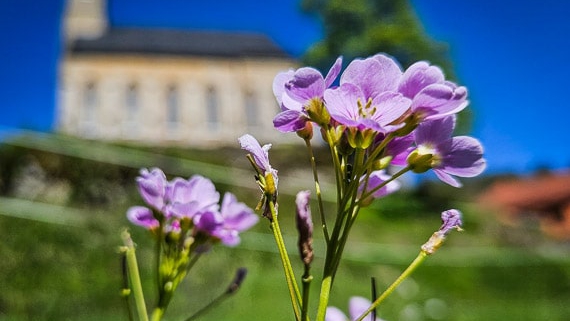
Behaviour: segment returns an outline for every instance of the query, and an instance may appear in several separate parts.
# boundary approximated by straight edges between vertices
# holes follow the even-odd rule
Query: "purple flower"
[[[154,216],[152,211],[148,208],[140,206],[133,206],[127,210],[127,217],[129,221],[136,225],[141,226],[149,230],[155,229],[155,228],[159,227],[159,222]]]
[[[138,189],[144,201],[150,206],[160,211],[162,210],[165,203],[165,198],[167,182],[166,177],[162,170],[156,168],[152,168],[150,172],[144,167],[140,172],[140,176],[136,178]]]
[[[340,321],[355,320],[367,310],[371,306],[371,301],[363,297],[355,296],[349,300],[349,311],[350,319],[339,309],[335,307],[327,307],[325,321]],[[379,318],[376,318],[376,321],[383,321]],[[369,318],[365,320],[369,320]]]
[[[455,179],[452,175],[463,177],[473,177],[478,175],[486,168],[486,162],[483,158],[483,148],[480,142],[472,137],[464,136],[451,137],[455,126],[455,116],[449,116],[447,117],[421,123],[415,131],[414,136],[417,149],[408,156],[408,163],[413,167],[420,168],[415,172],[421,172],[426,170],[432,168],[439,179],[448,184],[455,187],[460,187],[461,183]]]
[[[237,201],[236,197],[230,193],[226,193],[223,199],[220,212],[209,211],[199,214],[194,217],[194,225],[200,230],[208,234],[221,240],[222,243],[228,246],[234,246],[240,243],[239,233],[250,228],[258,222],[258,216],[254,214],[252,210],[243,203]]]
[[[442,70],[435,66],[430,66],[426,61],[422,61],[412,64],[404,73],[398,87],[398,91],[408,98],[412,99],[411,112],[422,120],[430,120],[444,117],[459,112],[468,105],[466,88],[445,80]]]
[[[180,218],[184,217],[191,218],[198,212],[211,211],[217,211],[219,207],[218,203],[220,198],[219,194],[216,190],[214,185],[210,180],[199,175],[195,175],[187,180],[180,178],[176,178],[168,184],[167,192],[170,203],[167,207],[165,215],[168,217],[173,216]]]
[[[363,60],[357,59],[351,62],[340,78],[340,87],[332,89],[327,89],[324,94],[327,109],[332,118],[339,123],[359,130],[370,129],[376,132],[384,133],[397,129],[403,125],[394,126],[390,124],[400,117],[410,108],[411,100],[396,91],[402,74],[400,68],[394,60],[384,55],[380,54]]]
[[[324,79],[322,75],[318,70],[310,67],[304,67],[294,71],[290,71],[279,73],[275,78],[273,84],[273,92],[282,110],[273,120],[275,128],[283,132],[291,132],[301,130],[305,127],[306,123],[310,118],[306,111],[312,104],[321,104],[323,99],[323,95],[326,88],[330,87],[340,72],[342,64],[342,58],[338,57]]]

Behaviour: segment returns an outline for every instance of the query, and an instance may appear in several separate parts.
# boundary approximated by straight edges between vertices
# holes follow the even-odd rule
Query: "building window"
[[[178,90],[176,86],[173,85],[168,87],[166,95],[166,121],[167,131],[168,135],[172,136],[176,134],[179,126],[180,118],[180,112],[179,95]]]
[[[83,93],[83,106],[81,114],[81,129],[82,134],[88,137],[94,137],[96,134],[96,116],[98,104],[97,90],[94,82],[88,82],[85,87]]]
[[[138,117],[140,105],[139,101],[138,92],[138,86],[135,84],[130,84],[127,88],[125,95],[125,114],[124,129],[126,137],[133,137],[137,134],[138,122],[139,121]]]
[[[219,110],[218,98],[216,90],[214,87],[208,87],[206,95],[206,99],[207,125],[209,130],[214,131],[219,129]]]
[[[258,125],[258,114],[259,112],[258,107],[258,103],[256,95],[251,91],[247,91],[245,94],[245,109],[246,123],[248,128],[254,127]]]

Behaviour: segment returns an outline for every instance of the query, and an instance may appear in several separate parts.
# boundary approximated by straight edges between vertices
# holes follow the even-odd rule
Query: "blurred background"
[[[69,0],[31,1],[1,0],[0,9],[0,269],[0,320],[127,320],[119,293],[121,282],[118,248],[121,230],[129,226],[124,213],[129,206],[142,204],[134,182],[140,167],[161,167],[170,177],[198,174],[210,177],[221,191],[231,191],[253,208],[260,197],[243,152],[237,149],[237,137],[251,132],[262,143],[274,143],[270,158],[280,174],[280,213],[290,251],[296,257],[293,203],[295,191],[311,187],[308,159],[296,135],[282,135],[273,129],[271,120],[278,110],[271,88],[273,77],[280,71],[311,64],[324,72],[340,54],[346,65],[351,59],[383,52],[391,54],[405,67],[421,59],[442,67],[448,78],[469,88],[470,108],[461,113],[456,135],[468,134],[482,140],[489,169],[481,177],[463,180],[462,190],[446,186],[426,175],[405,178],[403,190],[367,208],[353,232],[330,303],[346,311],[351,295],[369,296],[371,276],[376,278],[380,289],[386,287],[416,255],[419,247],[439,226],[439,212],[455,206],[465,213],[465,232],[452,235],[442,250],[427,261],[380,309],[379,315],[386,320],[570,320],[570,147],[569,104],[563,99],[569,84],[570,66],[564,62],[570,55],[570,24],[567,20],[570,4],[555,0],[536,1],[318,0],[219,1],[141,0]],[[286,288],[268,224],[263,220],[251,231],[243,234],[242,244],[232,249],[217,247],[200,261],[181,289],[166,320],[180,320],[190,315],[224,290],[237,268],[245,265],[250,271],[242,289],[230,300],[203,318],[209,320],[291,320]],[[150,241],[145,231],[132,227],[149,302],[153,302]],[[326,173],[329,162],[325,150],[316,149],[326,195],[333,192]],[[317,267],[322,261],[321,235],[316,235]]]

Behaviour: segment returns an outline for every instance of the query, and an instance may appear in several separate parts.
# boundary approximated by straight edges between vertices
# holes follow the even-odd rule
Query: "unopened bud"
[[[296,197],[296,218],[297,228],[299,233],[298,246],[301,258],[304,264],[307,266],[312,262],[314,254],[312,244],[313,226],[309,204],[310,196],[310,191],[300,191]]]
[[[305,140],[309,140],[312,138],[313,134],[313,126],[311,122],[309,121],[307,121],[304,128],[296,132],[298,136]]]

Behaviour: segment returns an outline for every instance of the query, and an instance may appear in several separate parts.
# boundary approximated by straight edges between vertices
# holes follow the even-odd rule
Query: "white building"
[[[104,0],[69,0],[64,26],[66,50],[60,66],[60,92],[57,117],[59,132],[94,139],[140,142],[146,144],[175,144],[183,146],[213,147],[223,145],[236,145],[237,138],[246,132],[263,138],[263,141],[290,141],[296,135],[281,135],[273,128],[272,121],[279,109],[272,93],[272,80],[278,72],[295,67],[296,62],[266,36],[258,34],[203,32],[157,29],[119,29],[108,26]]]

